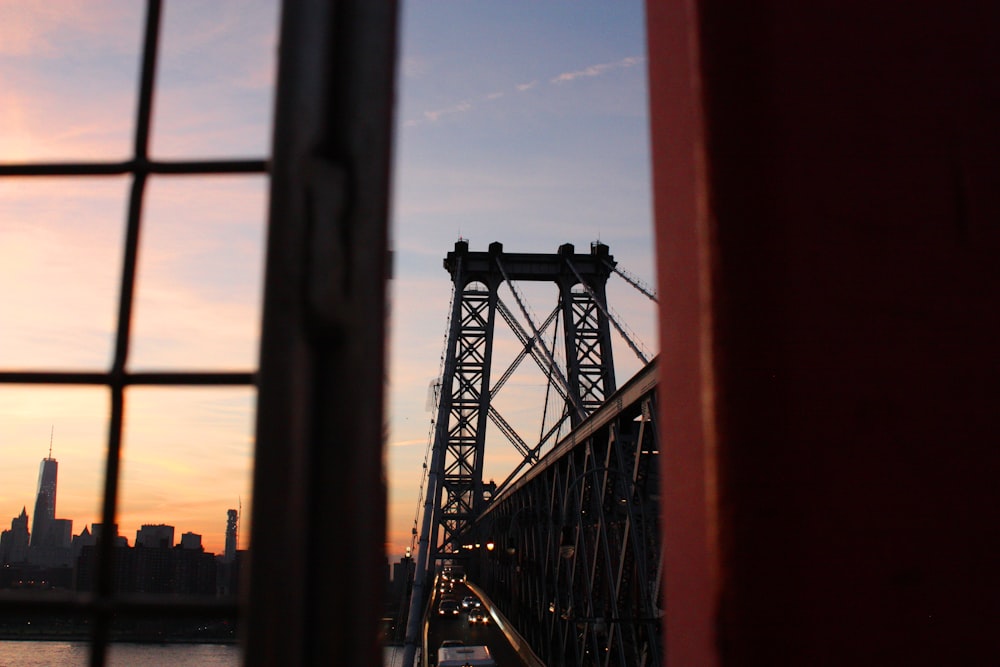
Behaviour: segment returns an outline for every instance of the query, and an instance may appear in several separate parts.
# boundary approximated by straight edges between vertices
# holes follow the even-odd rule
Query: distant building
[[[55,518],[58,463],[51,455],[51,450],[50,455],[41,461],[38,480],[38,487],[30,542],[31,546],[51,546],[51,540],[49,533],[49,526]]]
[[[56,519],[56,509],[58,462],[51,456],[51,445],[49,455],[40,462],[37,494],[27,557],[27,562],[44,567],[69,566],[73,560],[73,552],[71,547],[72,533],[72,519]]]
[[[135,547],[160,548],[169,548],[173,546],[175,527],[163,524],[143,524],[136,534]]]
[[[225,544],[224,561],[230,563],[234,561],[238,545],[238,534],[239,512],[235,509],[229,509],[227,513],[226,538]]]
[[[202,543],[202,535],[191,532],[182,533],[180,545],[183,550],[204,551]]]
[[[5,530],[0,533],[0,564],[4,565],[25,562],[27,558],[30,537],[28,527],[28,516],[24,507],[20,515],[12,520],[10,530]]]
[[[411,587],[415,570],[415,563],[412,557],[408,555],[401,559],[392,566],[393,571],[392,576],[392,589],[393,595],[396,600],[405,598],[408,599],[409,592]]]
[[[217,565],[215,555],[206,553],[201,549],[195,550],[180,546],[172,549],[173,585],[172,593],[183,595],[216,596],[217,592]]]
[[[217,569],[216,582],[216,593],[218,597],[233,597],[237,596],[240,588],[241,572],[248,553],[244,550],[237,550],[232,561],[226,561],[224,556],[218,558],[216,562]]]
[[[73,537],[71,544],[74,554],[74,558],[78,558],[81,550],[84,545],[93,546],[96,542],[88,527],[86,525],[80,534]]]
[[[103,533],[104,524],[96,522],[91,525],[91,533],[88,544],[95,545],[100,540]],[[117,524],[112,524],[111,528],[114,535],[115,547],[129,547],[127,537],[119,535]],[[81,533],[81,538],[84,536]]]
[[[97,546],[104,532],[104,524],[95,522],[91,526],[89,532],[86,527],[73,541],[76,568],[75,586],[78,591],[94,591],[96,579],[96,558]],[[117,524],[111,524],[115,549],[113,568],[113,586],[116,593],[131,592],[130,583],[134,578],[132,559],[123,554],[131,551],[126,537],[119,535]]]
[[[183,544],[175,546],[156,546],[165,543],[165,531],[149,530],[144,535],[140,529],[135,548],[129,548],[124,541],[117,541],[113,557],[113,588],[118,593],[141,593],[145,594],[213,596],[217,594],[217,578],[216,559],[214,555],[205,553],[203,549],[185,548]],[[88,592],[93,591],[96,582],[97,550],[94,544],[82,545],[76,564],[76,590]],[[190,533],[185,535],[190,546],[195,541],[200,545],[200,536]]]

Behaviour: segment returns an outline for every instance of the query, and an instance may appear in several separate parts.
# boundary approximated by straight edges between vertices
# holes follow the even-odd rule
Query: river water
[[[116,643],[109,646],[107,665],[111,667],[176,667],[188,665],[206,667],[238,667],[240,663],[240,651],[237,645],[190,644],[140,644]],[[89,658],[89,648],[87,642],[31,641],[5,641],[0,641],[0,667],[87,667]]]
[[[190,644],[138,644],[117,643],[109,645],[108,667],[181,667],[185,666],[212,667],[239,667],[241,650],[235,645]],[[88,644],[84,642],[34,641],[13,641],[1,640],[0,645],[0,667],[87,667],[89,658]],[[386,647],[384,651],[384,663],[386,667],[401,667],[403,647]]]

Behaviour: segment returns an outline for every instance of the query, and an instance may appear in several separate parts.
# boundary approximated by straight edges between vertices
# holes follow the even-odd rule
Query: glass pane
[[[263,176],[160,177],[149,181],[140,254],[134,320],[134,343],[129,365],[133,368],[235,369],[246,370],[256,367],[259,333],[267,179]]]
[[[109,0],[95,3],[43,3],[5,2],[0,5],[0,76],[4,99],[0,108],[0,162],[124,159],[131,151],[144,3],[127,0]]]
[[[470,252],[485,252],[492,241],[503,242],[505,252],[555,254],[562,243],[573,243],[577,253],[588,253],[592,242],[604,242],[619,266],[649,285],[655,280],[649,162],[645,30],[642,1],[629,0],[615,3],[404,3],[393,183],[393,277],[387,465],[390,479],[386,555],[402,572],[423,509],[418,502],[435,412],[426,397],[442,370],[451,282],[441,262],[459,237],[468,238]],[[544,427],[541,420],[547,377],[531,359],[525,359],[491,403],[531,448],[562,407],[560,396],[552,394]],[[607,282],[608,303],[651,357],[656,353],[656,304],[615,274]],[[492,423],[487,427],[484,480],[502,482],[523,458]],[[491,381],[497,380],[523,348],[498,315],[495,323]],[[558,304],[552,285],[520,283],[538,325]],[[619,386],[644,365],[613,329],[613,357]],[[505,286],[499,296],[523,324],[520,308]],[[390,600],[397,602],[406,586],[393,577]],[[560,322],[554,353],[563,358],[563,327]]]
[[[95,521],[99,522],[101,496],[103,489],[109,403],[107,389],[0,385],[0,444],[4,465],[0,467],[0,520],[5,530],[0,540],[0,561],[4,578],[0,588],[46,591],[74,589],[80,534],[89,535]]]
[[[113,634],[119,632],[123,635],[133,634],[137,625],[147,631],[151,642],[179,642],[175,643],[115,643],[108,646],[108,667],[133,667],[137,665],[148,665],[236,667],[241,664],[239,647],[234,643],[220,644],[216,638],[205,634],[223,622],[211,618],[201,619],[196,617],[183,621],[172,619],[154,619],[143,622],[131,621],[122,621],[112,628]],[[206,643],[189,643],[188,635],[182,629],[170,635],[171,629],[183,627],[191,623],[192,633],[203,636]]]
[[[0,665],[34,667],[38,666],[83,667],[89,664],[89,648],[86,640],[91,629],[90,621],[84,616],[53,611],[34,610],[30,611],[0,611],[0,632],[4,638],[0,643]]]
[[[215,0],[211,2],[164,2],[160,58],[151,150],[156,157],[188,159],[202,157],[238,156],[260,157],[269,154],[279,4],[277,0]]]
[[[253,413],[255,394],[251,388],[133,388],[127,394],[118,530],[131,546],[143,545],[147,548],[174,548],[217,555],[228,564],[240,558],[235,551],[245,549],[249,541],[248,521],[240,525],[240,512],[248,518],[251,488]],[[171,592],[214,596],[217,591],[232,593],[233,581],[218,581],[215,590],[198,588],[204,581],[181,591],[162,589],[168,583],[150,580],[133,582],[138,592],[162,593]],[[229,537],[234,528],[238,542]]]
[[[29,178],[0,179],[0,311],[0,366],[10,368],[53,369],[93,369],[106,367],[111,358],[118,297],[127,188],[126,178]]]

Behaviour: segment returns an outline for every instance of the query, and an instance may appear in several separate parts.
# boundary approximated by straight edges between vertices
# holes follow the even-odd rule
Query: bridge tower
[[[428,483],[421,551],[427,553],[426,539],[432,541],[431,559],[458,557],[463,542],[471,538],[466,533],[473,519],[484,509],[488,493],[497,490],[485,488],[482,478],[487,420],[492,421],[525,457],[507,481],[524,466],[534,462],[545,439],[533,447],[524,443],[490,401],[520,362],[528,356],[547,374],[551,386],[564,402],[563,416],[574,427],[601,405],[616,388],[605,286],[615,264],[607,245],[594,243],[589,254],[576,254],[572,244],[561,245],[556,254],[505,253],[500,242],[490,244],[488,252],[470,252],[467,241],[459,240],[443,262],[455,285]],[[535,324],[515,284],[520,281],[545,281],[557,284],[559,304],[543,324]],[[491,385],[494,330],[498,313],[524,347],[514,363]],[[560,368],[541,336],[545,328],[558,316],[562,327],[566,369]],[[527,328],[499,297],[499,288],[507,282]]]

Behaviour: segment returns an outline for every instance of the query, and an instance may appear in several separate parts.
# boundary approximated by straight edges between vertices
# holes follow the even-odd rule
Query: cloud
[[[0,0],[0,125],[0,144],[5,162],[64,160],[123,159],[131,149],[143,14],[141,2],[84,2],[22,3]],[[156,157],[261,156],[269,150],[276,43],[277,6],[273,0],[251,2],[218,2],[199,10],[169,2],[164,12],[153,123],[153,152]]]
[[[463,113],[472,109],[473,105],[469,102],[463,101],[453,106],[442,109],[430,111],[425,111],[423,114],[424,118],[432,122],[436,121],[441,117],[447,115]]]
[[[89,40],[118,51],[135,50],[138,41],[143,11],[141,3],[128,2],[81,3],[74,0],[53,0],[42,3],[28,3],[15,0],[0,1],[0,56],[37,56],[49,58],[74,51]]]
[[[0,107],[0,144],[5,162],[63,159],[121,159],[128,151],[133,119],[132,93],[107,81],[86,95],[75,88],[76,84],[60,81],[27,68],[16,73],[0,61],[0,87],[3,91],[3,103]]]
[[[427,438],[413,438],[411,439],[393,441],[388,443],[388,446],[393,447],[427,446]]]
[[[555,84],[562,84],[573,81],[580,78],[594,77],[599,76],[611,70],[627,68],[643,62],[644,58],[636,56],[630,56],[614,62],[592,65],[580,70],[562,73],[550,79],[550,83]]]
[[[558,74],[548,80],[550,85],[563,85],[581,78],[596,77],[611,71],[628,68],[644,62],[644,58],[639,56],[629,56],[613,62],[592,65],[579,70]],[[474,109],[472,102],[464,101],[455,105],[439,109],[424,111],[419,119],[410,119],[403,122],[403,127],[412,127],[424,124],[435,123],[445,117],[468,112]],[[537,88],[540,80],[536,79],[529,82],[515,85],[514,92],[524,92]],[[505,96],[503,90],[481,95],[479,99],[488,102],[496,100]]]

